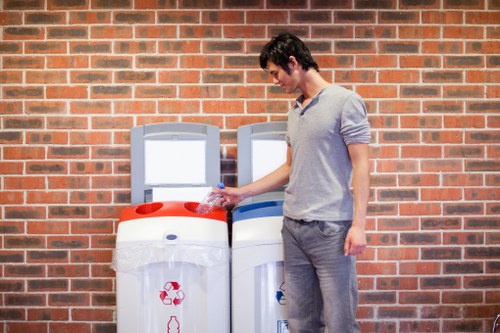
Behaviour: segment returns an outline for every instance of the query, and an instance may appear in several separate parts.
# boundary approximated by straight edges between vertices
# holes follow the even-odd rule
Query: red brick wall
[[[118,215],[130,201],[129,128],[156,122],[201,122],[221,127],[223,177],[226,184],[235,184],[236,128],[247,123],[286,119],[291,96],[272,86],[268,77],[258,66],[257,57],[261,47],[270,37],[286,29],[307,40],[326,78],[357,91],[367,102],[373,129],[372,194],[368,226],[370,246],[359,261],[360,295],[359,319],[365,332],[489,332],[493,315],[500,311],[499,245],[500,123],[499,72],[500,2],[496,0],[163,0],[0,0],[1,127],[0,138],[0,197],[1,231],[0,332],[115,332],[114,272],[110,268]]]

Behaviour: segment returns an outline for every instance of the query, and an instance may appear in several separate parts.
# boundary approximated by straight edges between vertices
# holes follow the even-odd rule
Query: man
[[[228,188],[219,191],[223,205],[233,205],[245,199],[286,185],[283,209],[284,217],[282,232],[283,239],[288,322],[290,333],[323,332],[326,323],[329,333],[350,333],[359,332],[359,327],[355,319],[357,304],[357,281],[354,255],[362,253],[366,246],[365,223],[369,192],[369,171],[368,144],[370,140],[369,125],[364,104],[359,96],[353,92],[328,82],[319,73],[319,69],[305,44],[298,38],[290,34],[283,34],[274,38],[264,46],[260,56],[260,66],[272,76],[274,84],[281,86],[288,94],[298,89],[301,93],[289,113],[286,139],[288,144],[287,161],[270,174],[250,184],[237,188]]]

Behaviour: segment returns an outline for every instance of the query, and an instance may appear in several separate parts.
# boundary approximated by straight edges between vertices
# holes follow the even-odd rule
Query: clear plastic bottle
[[[207,214],[211,212],[220,197],[220,195],[215,193],[211,190],[199,204],[194,211],[198,214]],[[221,189],[224,189],[225,187],[223,183],[220,183],[217,187]]]

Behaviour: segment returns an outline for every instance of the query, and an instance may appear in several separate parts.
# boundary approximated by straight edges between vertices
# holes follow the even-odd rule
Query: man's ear
[[[292,70],[298,66],[299,65],[298,62],[294,56],[290,56],[289,59],[289,63],[288,65],[291,70]]]

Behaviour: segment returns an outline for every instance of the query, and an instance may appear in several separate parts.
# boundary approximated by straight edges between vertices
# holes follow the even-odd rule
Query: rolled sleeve
[[[355,143],[370,143],[371,138],[370,133],[370,125],[368,121],[366,108],[360,96],[356,94],[352,94],[345,102],[342,111],[342,119],[340,131],[346,145],[349,145]]]

